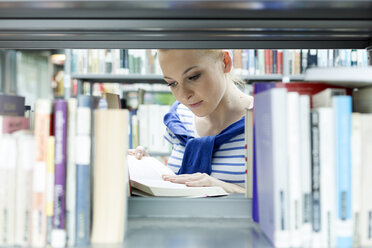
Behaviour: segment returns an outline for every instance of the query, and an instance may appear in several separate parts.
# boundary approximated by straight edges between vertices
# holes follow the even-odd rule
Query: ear
[[[229,73],[231,71],[232,67],[232,60],[228,51],[224,51],[223,54],[223,58],[222,56],[224,68],[224,73]]]

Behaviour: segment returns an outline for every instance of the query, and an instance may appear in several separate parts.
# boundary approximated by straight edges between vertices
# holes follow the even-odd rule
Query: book
[[[46,186],[46,204],[47,226],[47,245],[51,245],[52,243],[53,220],[54,205],[54,201],[55,175],[55,163],[54,159],[55,151],[55,140],[54,136],[49,136],[48,143],[47,162],[47,166],[46,179],[47,177]]]
[[[9,95],[1,95],[0,93],[0,115],[15,116],[24,116],[25,108],[25,98],[21,96]]]
[[[328,88],[324,90],[317,93],[313,95],[313,108],[324,107],[332,107],[332,97],[338,95],[346,95],[346,90],[341,88]]]
[[[32,201],[32,177],[33,169],[35,158],[35,138],[33,134],[29,132],[21,133],[23,134],[17,132],[17,157],[16,180],[16,200],[15,233],[15,245],[25,247],[29,245],[31,231],[30,228],[30,214],[31,208],[30,204]]]
[[[366,113],[372,113],[372,97],[371,99],[372,91],[372,87],[367,87],[365,88],[361,88],[354,91],[353,92],[353,112]]]
[[[153,196],[174,197],[197,197],[218,196],[227,195],[227,194],[222,187],[188,187],[183,184],[174,183],[162,180],[162,175],[175,175],[175,173],[169,168],[153,157],[143,157],[140,161],[133,156],[128,156],[128,163],[130,182],[132,188],[140,191],[147,195]]]
[[[54,123],[55,149],[54,157],[55,167],[54,171],[55,173],[54,187],[53,198],[53,227],[52,234],[57,229],[57,233],[65,232],[65,226],[66,182],[66,161],[67,127],[67,101],[62,99],[57,99],[54,104]],[[66,240],[55,241],[64,244]],[[57,237],[59,236],[51,234],[52,236]],[[65,238],[65,233],[61,239]],[[55,242],[52,240],[53,244]]]
[[[94,134],[95,138],[94,155],[93,207],[92,232],[91,242],[97,244],[114,244],[122,243],[125,235],[127,218],[127,204],[128,170],[126,156],[128,148],[128,124],[129,114],[127,110],[110,109],[106,110],[95,110],[94,117],[95,127]]]
[[[372,114],[362,114],[361,119],[361,139],[362,145],[361,163],[362,170],[361,175],[361,199],[360,220],[360,224],[359,228],[360,232],[360,247],[372,247],[372,202],[370,197],[372,194],[372,183],[371,179],[372,169],[372,152],[371,154],[372,142],[371,138],[372,136],[372,127],[371,129]]]
[[[67,245],[71,247],[75,245],[75,237],[76,215],[76,158],[76,131],[77,109],[77,99],[72,98],[67,101],[68,106],[67,131],[67,161],[66,168],[67,166],[66,187],[66,223]]]
[[[32,231],[31,238],[31,246],[42,247],[46,245],[46,227],[47,223],[46,208],[46,183],[47,161],[48,142],[51,131],[51,126],[52,104],[51,100],[45,99],[37,99],[35,106],[35,130],[36,152],[36,160],[33,171],[32,201],[31,220],[31,226],[30,230]]]
[[[254,119],[256,143],[255,146],[257,159],[256,160],[257,180],[256,179],[259,204],[258,203],[259,225],[267,237],[274,246],[279,246],[288,247],[290,243],[289,238],[289,216],[288,210],[289,206],[288,189],[288,173],[287,134],[287,90],[284,88],[275,88],[261,92],[255,95],[255,114]]]
[[[351,149],[350,145],[351,139],[351,121],[352,101],[351,96],[333,96],[333,106],[335,126],[335,132],[336,140],[335,138],[336,169],[337,173],[336,180],[336,198],[337,206],[336,230],[337,247],[349,247],[353,245],[352,236],[352,218],[351,220],[352,213],[351,190]]]
[[[0,136],[5,133],[11,133],[20,130],[25,130],[29,129],[30,125],[30,121],[29,118],[18,116],[0,116]]]
[[[246,109],[245,126],[245,145],[246,153],[245,157],[246,169],[245,187],[246,189],[246,198],[253,198],[253,145],[253,111],[250,109]]]

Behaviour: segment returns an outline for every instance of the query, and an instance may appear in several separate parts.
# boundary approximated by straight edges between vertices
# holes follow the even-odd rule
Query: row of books
[[[305,49],[287,50],[265,49],[249,49],[237,50],[229,50],[230,54],[233,59],[233,63],[236,74],[249,75],[260,75],[283,74],[283,68],[288,67],[288,71],[290,75],[302,74],[308,68],[316,66],[321,67],[335,67],[368,66],[367,51],[354,49]],[[97,74],[161,74],[161,70],[156,58],[156,50],[152,49],[130,49],[126,50],[114,49],[75,49],[70,51],[72,55],[71,68],[71,73],[84,74],[90,73]]]
[[[280,247],[368,247],[372,245],[371,221],[372,202],[369,197],[372,193],[370,181],[372,159],[370,151],[372,144],[372,99],[365,96],[372,94],[372,87],[362,88],[356,91],[323,83],[305,83],[262,83],[254,85],[255,106],[253,127],[254,131],[253,160],[254,181],[253,188],[253,217],[273,245]]]
[[[30,131],[30,119],[24,116],[24,107],[18,99],[25,101],[23,97],[0,95],[0,147],[0,224],[2,228],[0,235],[0,246],[25,246],[44,247],[48,245],[57,247],[72,246],[86,246],[92,241],[99,243],[121,242],[124,234],[124,224],[128,176],[123,155],[128,148],[128,129],[129,115],[127,110],[113,109],[99,109],[93,116],[91,110],[103,106],[99,97],[80,96],[76,99],[58,100],[38,99],[36,102],[34,131]],[[105,227],[114,223],[109,234]],[[93,198],[93,207],[91,203],[91,194]],[[93,216],[91,230],[91,212]],[[106,198],[112,194],[116,197]],[[106,212],[110,206],[110,213]],[[91,154],[92,145],[94,149]]]
[[[71,52],[71,72],[77,74],[150,74],[161,74],[160,68],[155,62],[156,50],[152,49],[143,50],[135,49],[127,50],[129,49],[73,49]]]
[[[235,71],[237,74],[248,75],[258,75],[283,74],[283,68],[287,66],[289,75],[296,75],[304,73],[307,68],[316,67],[340,67],[361,66],[363,67],[368,66],[367,50],[345,49],[307,49],[285,50],[280,50],[260,49],[256,50],[252,49],[246,50],[230,50],[230,52],[233,56],[233,62]]]

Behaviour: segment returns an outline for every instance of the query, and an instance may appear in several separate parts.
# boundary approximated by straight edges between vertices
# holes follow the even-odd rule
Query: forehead
[[[208,53],[202,50],[168,50],[159,50],[158,56],[160,65],[164,73],[168,71],[172,71],[179,69],[179,70],[186,69],[191,66],[206,66],[209,64],[205,63],[212,58]]]

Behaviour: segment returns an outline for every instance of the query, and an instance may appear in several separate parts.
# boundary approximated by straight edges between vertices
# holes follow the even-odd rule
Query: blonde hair
[[[244,79],[237,75],[231,70],[226,76],[227,76],[228,80],[232,81],[234,84],[240,87],[244,87],[246,83]],[[223,55],[224,50],[210,49],[196,49],[194,50],[199,51],[202,53],[214,55],[216,60],[220,58],[219,57]],[[165,52],[173,49],[158,49],[157,52],[156,56],[158,56],[158,53],[161,52]],[[231,54],[230,55],[231,57]]]

